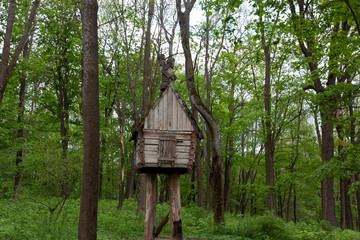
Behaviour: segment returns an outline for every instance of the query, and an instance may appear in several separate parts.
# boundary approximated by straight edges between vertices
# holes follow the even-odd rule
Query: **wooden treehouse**
[[[167,174],[174,173],[189,173],[192,167],[195,155],[195,150],[197,142],[202,136],[194,118],[187,107],[174,88],[171,82],[148,113],[137,129],[134,135],[136,147],[136,166],[139,173],[163,173]]]
[[[162,75],[161,93],[159,98],[154,105],[148,112],[133,134],[131,139],[134,140],[136,148],[135,154],[137,172],[146,174],[146,206],[144,230],[144,240],[153,240],[160,232],[167,219],[155,228],[157,179],[156,174],[168,174],[168,186],[170,210],[170,222],[171,234],[170,239],[182,240],[181,202],[180,204],[180,174],[190,173],[192,168],[198,141],[202,138],[202,134],[193,116],[185,103],[177,93],[173,85],[176,77],[172,75],[172,69],[174,65],[174,59],[170,57],[166,63],[164,55],[160,55],[158,58]]]

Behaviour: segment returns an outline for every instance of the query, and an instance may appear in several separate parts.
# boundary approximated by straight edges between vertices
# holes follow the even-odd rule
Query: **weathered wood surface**
[[[180,181],[180,174],[174,173],[176,174],[170,174],[168,178],[169,192],[170,214],[170,224],[171,234],[170,239],[173,240],[181,240],[182,238],[182,225],[181,212]]]
[[[146,117],[144,124],[144,129],[169,130],[194,131],[194,128],[190,119],[187,115],[183,108],[181,100],[176,96],[172,88],[170,86],[163,94],[162,96],[153,108],[149,112]]]
[[[194,148],[194,144],[196,140],[196,135],[194,132],[186,131],[170,131],[168,130],[164,131],[147,130],[143,130],[138,138],[138,142],[136,154],[137,165],[139,168],[146,167],[160,167],[165,168],[169,167],[180,168],[191,168],[195,153]],[[173,164],[165,164],[168,162],[166,160],[172,161],[173,159]],[[165,141],[170,141],[167,143],[162,143]]]
[[[144,240],[154,240],[155,236],[154,235],[155,224],[156,212],[156,187],[157,189],[156,180],[156,174],[152,173],[147,173],[146,176],[146,209],[145,214],[144,235]]]

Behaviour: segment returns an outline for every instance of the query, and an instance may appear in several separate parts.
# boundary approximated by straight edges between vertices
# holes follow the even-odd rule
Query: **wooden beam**
[[[176,173],[174,174],[170,174],[168,178],[169,191],[170,213],[171,234],[170,239],[173,240],[182,240],[182,228],[181,211],[180,190],[180,174]]]
[[[156,174],[154,173],[146,173],[146,208],[145,215],[144,236],[144,240],[153,240],[155,239],[154,230],[155,226],[156,210],[156,188],[157,190],[156,181]]]

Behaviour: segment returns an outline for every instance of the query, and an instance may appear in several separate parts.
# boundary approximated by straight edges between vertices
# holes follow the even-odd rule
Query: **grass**
[[[230,214],[225,214],[226,224],[218,227],[213,226],[213,216],[207,216],[206,212],[194,205],[182,208],[183,233],[184,239],[215,240],[247,240],[251,239],[264,240],[356,240],[360,239],[360,233],[352,230],[342,231],[336,228],[332,228],[324,223],[320,223],[309,220],[296,223],[287,223],[282,219],[271,215],[253,216],[242,216]],[[60,214],[55,212],[51,222],[49,210],[41,204],[28,200],[20,200],[14,201],[3,198],[0,202],[0,240],[66,240],[77,239],[77,228],[80,203],[77,199],[69,199]],[[98,225],[98,240],[133,239],[143,239],[144,214],[136,215],[137,202],[130,200],[126,200],[121,210],[116,210],[117,200],[101,200],[99,204]],[[157,223],[159,223],[168,212],[169,208],[167,204],[158,204],[157,209]],[[167,223],[159,237],[168,237],[170,233],[170,227]],[[51,206],[53,199],[42,200]]]

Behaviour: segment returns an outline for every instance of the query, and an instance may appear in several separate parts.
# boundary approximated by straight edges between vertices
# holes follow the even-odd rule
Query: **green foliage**
[[[217,239],[228,240],[236,239],[241,240],[354,240],[359,239],[360,233],[349,230],[343,231],[332,228],[325,223],[319,223],[311,220],[287,223],[282,219],[269,214],[255,216],[226,214],[226,224],[214,228],[212,215],[207,216],[206,211],[194,205],[182,208],[183,233],[184,239],[213,240]],[[0,239],[15,240],[21,239],[58,240],[77,239],[77,227],[80,204],[79,200],[71,199],[67,202],[61,212],[55,212],[51,222],[49,211],[43,204],[49,204],[57,199],[38,199],[42,204],[37,203],[29,199],[15,201],[4,199],[0,201]],[[117,210],[117,200],[100,200],[98,211],[98,240],[119,239],[143,239],[144,214],[136,215],[137,202],[133,200],[125,200],[121,210]],[[169,204],[158,204],[157,209],[157,225],[169,211]],[[159,237],[169,237],[170,233],[169,223],[167,223]]]

